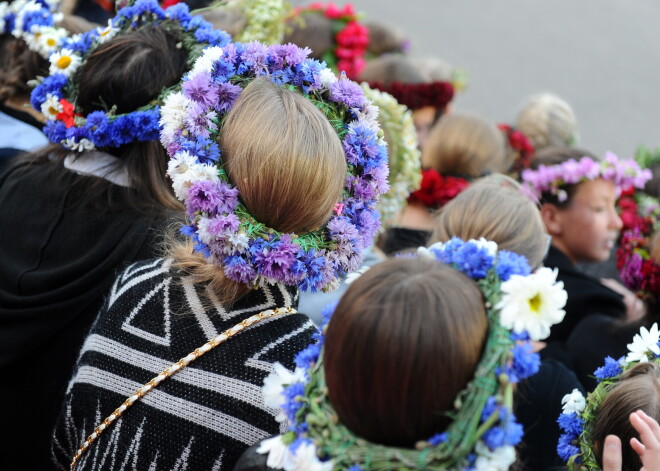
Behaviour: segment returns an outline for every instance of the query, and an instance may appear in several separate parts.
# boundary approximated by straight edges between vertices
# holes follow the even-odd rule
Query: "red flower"
[[[450,201],[466,188],[469,186],[469,182],[462,178],[441,175],[434,169],[422,170],[422,180],[420,189],[410,194],[407,202],[419,202],[430,208],[437,209]]]
[[[82,116],[75,113],[75,106],[71,103],[66,100],[63,97],[60,101],[63,111],[56,115],[56,119],[63,121],[67,128],[75,126],[74,116]]]
[[[328,3],[325,10],[325,16],[331,19],[340,19],[344,15],[342,10],[341,10],[333,3]]]

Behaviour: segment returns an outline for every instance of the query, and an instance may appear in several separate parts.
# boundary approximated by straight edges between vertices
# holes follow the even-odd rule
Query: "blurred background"
[[[517,111],[526,97],[539,92],[550,91],[564,98],[572,105],[578,120],[581,146],[599,154],[609,149],[622,156],[631,156],[640,143],[653,148],[660,144],[660,27],[660,3],[655,0],[551,0],[450,0],[436,1],[354,0],[355,9],[369,19],[380,20],[400,27],[411,39],[410,55],[438,57],[467,72],[467,88],[454,100],[455,109],[478,112],[497,122],[513,123]],[[297,6],[309,2],[293,1]]]

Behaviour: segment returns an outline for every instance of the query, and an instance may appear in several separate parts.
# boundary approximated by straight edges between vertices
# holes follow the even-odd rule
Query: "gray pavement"
[[[438,56],[468,72],[468,87],[456,100],[455,109],[478,112],[493,120],[512,122],[516,112],[526,96],[543,91],[552,91],[563,97],[573,106],[579,122],[582,146],[597,153],[611,150],[621,155],[631,155],[639,144],[660,145],[660,3],[656,0],[416,0],[403,1],[382,0],[354,0],[355,8],[369,17],[398,25],[407,32],[412,41],[411,56]]]

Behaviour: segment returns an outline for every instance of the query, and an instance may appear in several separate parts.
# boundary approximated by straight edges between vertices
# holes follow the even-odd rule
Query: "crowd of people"
[[[311,471],[458,470],[462,471],[549,470],[660,471],[660,250],[659,155],[643,148],[635,158],[592,154],[578,140],[578,121],[568,102],[548,92],[530,97],[511,125],[454,109],[453,99],[465,86],[465,74],[439,58],[412,58],[404,31],[357,14],[351,4],[316,3],[292,8],[280,0],[230,0],[219,3],[143,0],[101,1],[15,0],[0,2],[0,362],[2,403],[0,468],[10,470],[262,470]]]

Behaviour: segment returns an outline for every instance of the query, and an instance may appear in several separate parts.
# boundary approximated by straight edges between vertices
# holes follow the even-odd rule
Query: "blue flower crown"
[[[188,63],[192,64],[206,45],[223,46],[231,40],[225,31],[216,30],[199,16],[191,15],[187,6],[183,2],[163,10],[155,0],[137,0],[134,4],[121,8],[105,28],[99,28],[64,40],[58,51],[50,55],[50,74],[32,91],[31,102],[33,107],[44,112],[48,121],[43,131],[51,142],[60,144],[67,149],[81,151],[107,147],[118,147],[136,141],[151,141],[159,138],[160,107],[163,98],[172,89],[164,89],[158,98],[148,105],[129,113],[119,114],[111,107],[103,111],[94,111],[85,116],[77,112],[75,104],[79,86],[76,80],[76,72],[97,47],[113,37],[151,25],[157,25],[180,32],[182,45],[188,53]]]
[[[513,385],[537,372],[540,364],[539,355],[531,352],[530,333],[524,330],[525,322],[520,323],[530,305],[528,298],[522,299],[519,294],[521,282],[532,288],[526,296],[536,296],[540,293],[555,295],[555,289],[564,293],[561,283],[555,283],[556,272],[549,278],[543,278],[549,269],[543,267],[533,275],[525,257],[506,251],[498,251],[494,242],[452,239],[448,242],[420,250],[420,254],[449,265],[473,279],[485,296],[489,327],[484,353],[475,371],[474,378],[456,398],[456,409],[449,413],[453,420],[445,431],[417,444],[415,451],[373,444],[357,436],[336,420],[337,416],[328,400],[323,371],[322,354],[325,330],[335,306],[330,306],[324,313],[324,323],[314,343],[295,356],[296,371],[283,376],[271,375],[266,381],[264,389],[267,405],[281,407],[290,429],[287,434],[265,441],[258,452],[269,453],[269,466],[274,467],[286,463],[289,471],[307,469],[358,470],[415,469],[444,470],[508,469],[515,459],[515,446],[522,440],[523,430],[513,414]],[[517,303],[516,295],[520,304],[517,318],[510,322],[503,313]],[[541,304],[549,300],[539,299]]]
[[[60,19],[61,14],[55,13],[59,5],[59,0],[48,1],[44,0],[18,0],[11,3],[5,1],[0,3],[0,34],[10,34],[25,41],[31,51],[39,53],[43,58],[48,59],[51,53],[57,49],[64,38],[68,36],[67,30],[55,27],[55,23]]]

